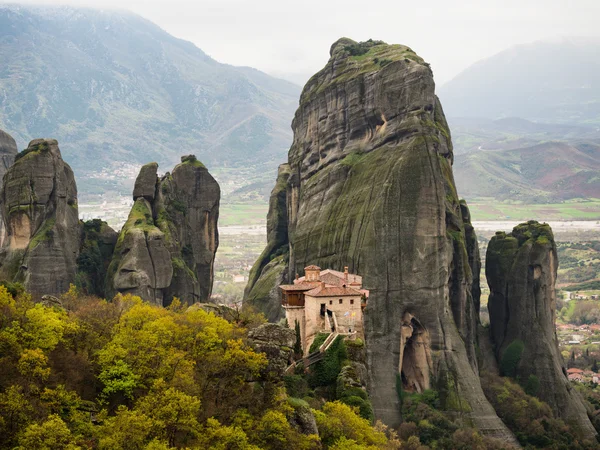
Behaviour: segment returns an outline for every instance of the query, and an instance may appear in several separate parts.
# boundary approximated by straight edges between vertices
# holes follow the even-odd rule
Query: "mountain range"
[[[152,23],[132,13],[68,7],[40,7],[1,5],[0,10],[0,127],[10,133],[23,149],[32,138],[51,137],[58,139],[65,158],[84,181],[79,183],[82,193],[100,191],[107,188],[105,181],[95,182],[98,171],[113,173],[125,163],[135,166],[153,160],[163,166],[172,166],[182,154],[194,153],[209,167],[256,167],[249,177],[275,174],[277,163],[288,148],[292,138],[290,126],[301,88],[248,67],[235,67],[217,62],[191,43],[174,37]]]
[[[541,122],[600,125],[600,40],[588,38],[567,38],[559,40],[537,42],[515,46],[472,65],[440,88],[438,93],[448,116],[495,119],[510,117],[518,117]]]

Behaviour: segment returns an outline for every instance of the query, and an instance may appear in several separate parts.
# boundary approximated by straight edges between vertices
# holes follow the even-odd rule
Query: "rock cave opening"
[[[420,393],[430,388],[430,371],[431,363],[430,342],[429,333],[417,319],[409,313],[405,313],[402,323],[400,345],[399,371],[402,381],[402,387],[403,391],[412,393],[416,392]]]

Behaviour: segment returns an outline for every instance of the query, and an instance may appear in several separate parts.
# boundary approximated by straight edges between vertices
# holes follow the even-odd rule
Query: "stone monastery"
[[[363,327],[363,312],[370,292],[362,288],[362,276],[348,273],[348,267],[342,272],[327,269],[322,271],[320,267],[312,265],[305,268],[305,276],[301,277],[297,275],[293,284],[280,286],[282,293],[282,302],[290,328],[294,328],[297,321],[299,323],[303,349],[305,356],[318,333],[331,333],[337,335],[344,335],[351,339],[358,337],[364,338]]]

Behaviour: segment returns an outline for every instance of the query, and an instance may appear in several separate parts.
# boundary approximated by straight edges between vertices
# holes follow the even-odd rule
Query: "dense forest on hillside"
[[[506,448],[501,442],[482,436],[456,418],[452,420],[436,409],[439,405],[439,393],[432,389],[419,394],[399,391],[405,420],[397,432],[389,429],[379,422],[374,423],[366,392],[343,382],[352,369],[351,360],[363,359],[364,345],[361,341],[344,343],[342,339],[307,374],[302,370],[280,378],[273,369],[266,354],[253,350],[247,334],[265,322],[263,316],[248,309],[232,310],[226,319],[197,307],[185,307],[176,301],[166,309],[143,303],[139,298],[119,295],[111,302],[78,294],[74,287],[59,299],[51,298],[35,304],[17,283],[0,286],[0,447],[26,449],[147,449],[194,448],[235,449],[428,449],[465,449]],[[522,389],[514,379],[485,375],[486,395],[521,442],[529,448],[594,448],[577,441],[567,425],[553,417],[549,407],[533,396],[538,388],[530,379]],[[600,406],[600,394],[589,390],[589,400]],[[510,362],[504,369],[509,376]]]

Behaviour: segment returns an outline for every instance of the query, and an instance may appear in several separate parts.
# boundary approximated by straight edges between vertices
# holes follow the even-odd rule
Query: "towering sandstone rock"
[[[292,276],[310,264],[339,270],[348,265],[350,272],[363,274],[364,288],[371,290],[365,316],[369,390],[376,416],[391,426],[401,422],[397,383],[405,390],[438,389],[444,410],[457,412],[469,419],[485,433],[515,441],[485,398],[479,381],[475,353],[478,299],[473,299],[473,263],[478,262],[473,230],[468,221],[466,204],[461,209],[452,174],[453,156],[449,130],[439,101],[435,95],[433,77],[429,66],[408,47],[370,41],[360,44],[344,37],[332,45],[327,66],[309,80],[303,91],[293,124],[294,140],[288,156],[289,174],[286,181],[280,176],[271,200],[268,230],[287,228],[287,238],[274,239],[270,231],[269,245],[255,266],[247,290],[254,302],[269,311],[277,306],[278,298],[268,295],[277,279]],[[281,184],[286,183],[284,201]]]
[[[267,245],[254,265],[249,275],[249,282],[246,289],[245,296],[246,301],[256,307],[265,314],[268,320],[275,321],[284,316],[280,303],[280,294],[278,286],[287,282],[288,260],[289,255],[288,245],[287,184],[291,173],[289,164],[283,164],[279,166],[276,184],[271,193],[267,221]]]
[[[217,225],[220,196],[219,186],[209,172],[193,155],[182,157],[182,163],[176,166],[171,174],[167,173],[160,180],[157,175],[158,166],[155,162],[143,166],[136,180],[133,195],[135,202],[128,219],[119,236],[112,261],[109,267],[106,282],[106,292],[109,297],[118,292],[138,295],[147,301],[166,306],[176,297],[187,303],[209,300],[212,291],[214,258],[218,245],[218,234]]]
[[[0,182],[1,182],[7,170],[14,162],[14,160],[18,152],[17,146],[15,140],[8,134],[1,130],[0,131]],[[6,237],[6,232],[4,222],[0,215],[0,247],[3,245]]]
[[[0,278],[23,282],[27,290],[36,296],[47,294],[58,295],[68,290],[69,284],[74,282],[80,237],[77,201],[77,190],[72,170],[63,160],[56,140],[38,139],[31,142],[26,150],[17,155],[16,161],[5,174],[1,196],[3,222],[6,228],[6,237],[0,256]]]
[[[556,414],[588,438],[593,438],[596,433],[588,417],[580,396],[569,383],[558,346],[555,324],[556,301],[555,286],[558,265],[557,252],[552,231],[549,225],[531,221],[515,227],[510,235],[499,231],[489,242],[486,257],[486,276],[490,287],[489,308],[492,339],[501,370],[507,375],[513,376],[524,382],[531,377],[537,377],[541,388],[537,395],[551,406]]]

